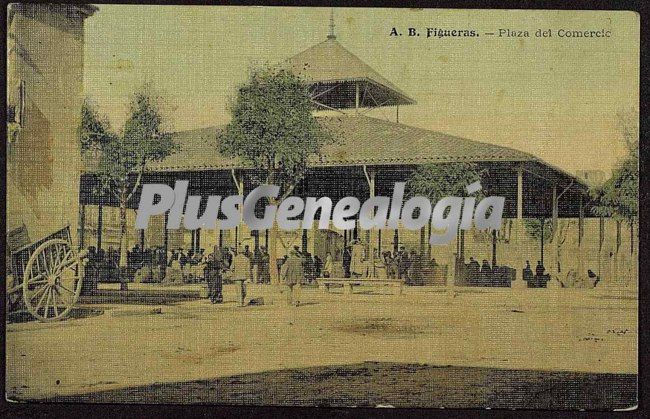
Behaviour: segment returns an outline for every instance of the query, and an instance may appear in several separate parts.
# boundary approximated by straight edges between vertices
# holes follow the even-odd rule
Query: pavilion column
[[[492,266],[493,268],[498,265],[497,264],[497,230],[493,228],[492,233]]]
[[[237,189],[238,193],[242,198],[242,203],[244,198],[244,187],[243,174],[242,172],[238,178],[236,174],[235,169],[232,169],[231,172],[233,180]],[[243,238],[242,226],[243,222],[243,205],[239,208],[240,216],[239,225],[235,229],[235,248],[239,249],[240,232]]]
[[[368,252],[368,256],[369,260],[373,260],[375,256],[375,249],[380,249],[380,244],[377,238],[377,229],[371,229],[366,232],[366,240]],[[373,169],[368,170],[364,164],[363,168],[366,179],[368,183],[369,191],[369,198],[371,199],[376,196],[376,171]],[[375,214],[373,209],[373,211],[373,217]]]
[[[221,228],[221,221],[217,219],[218,239],[218,245],[219,249],[222,249],[223,247],[223,231]]]
[[[517,208],[516,219],[514,223],[515,229],[516,244],[513,250],[517,256],[514,259],[517,266],[514,267],[516,274],[516,278],[521,281],[512,285],[515,286],[525,287],[523,279],[523,269],[525,264],[524,262],[530,257],[524,253],[525,235],[523,220],[523,212],[524,208],[523,201],[524,197],[523,184],[523,164],[520,164],[517,168],[516,174],[517,190]]]
[[[398,251],[399,243],[399,232],[398,228],[395,228],[394,232],[393,243],[393,252],[394,256]]]
[[[308,249],[308,238],[307,229],[302,229],[301,248],[301,250],[303,253],[307,253]]]
[[[557,227],[558,221],[558,215],[559,213],[558,204],[557,185],[553,184],[552,207],[552,216],[553,228],[554,232]]]
[[[98,210],[97,231],[97,250],[103,249],[102,248],[102,241],[103,219],[103,206],[101,202],[100,202],[98,206]]]
[[[580,196],[579,205],[580,205],[579,210],[579,217],[578,242],[578,246],[581,247],[583,237],[584,233],[584,216],[583,199],[582,195]]]
[[[169,242],[168,221],[168,216],[169,212],[167,211],[164,216],[164,224],[163,229],[164,227],[163,238],[163,242],[164,258],[165,264],[163,268],[163,278],[165,277],[167,264],[169,262],[168,257]]]
[[[517,219],[522,221],[523,215],[523,167],[524,166],[520,165],[517,170]]]
[[[355,82],[355,110],[358,114],[359,111],[360,105],[360,90],[359,83],[357,82]]]
[[[546,219],[544,217],[540,217],[539,221],[540,229],[540,234],[539,255],[539,259],[541,263],[542,261],[542,266],[544,266],[544,239],[546,239],[546,237],[544,237],[544,224],[546,223]]]
[[[81,204],[79,210],[79,248],[82,249],[85,247],[84,239],[85,235],[85,209],[86,205],[85,204]]]
[[[580,196],[579,202],[578,223],[578,276],[586,275],[586,271],[584,268],[584,250],[582,246],[582,241],[584,233],[584,217],[583,198],[581,194]]]
[[[315,256],[317,251],[316,246],[316,238],[318,234],[318,226],[317,221],[316,221],[312,223],[312,224],[310,232],[311,238],[308,248],[311,254]]]
[[[427,260],[431,261],[432,246],[430,242],[429,241],[430,238],[432,233],[432,229],[431,222],[427,222],[427,243],[426,254]]]
[[[552,231],[557,237],[558,227],[559,223],[558,218],[559,211],[558,206],[558,202],[559,198],[557,192],[557,185],[553,183],[552,198]],[[561,268],[560,253],[560,242],[559,237],[556,241],[556,245],[555,257],[551,260],[555,259],[555,265],[553,270],[557,273],[559,273]],[[550,272],[550,269],[547,270]]]
[[[377,247],[379,255],[380,259],[381,258],[382,240],[382,231],[380,228],[377,233]]]
[[[602,278],[602,252],[605,233],[605,228],[604,217],[600,216],[599,219],[599,236],[598,259],[598,276]],[[610,278],[605,278],[606,281],[610,281]]]

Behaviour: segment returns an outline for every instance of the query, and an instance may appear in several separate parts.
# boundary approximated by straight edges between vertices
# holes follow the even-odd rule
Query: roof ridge
[[[441,131],[429,129],[401,123],[398,123],[372,116],[366,115],[357,115],[355,116],[382,122],[391,125],[401,127],[406,127],[421,132],[430,134],[431,133],[437,134],[443,137],[445,141],[455,140],[460,140],[478,144],[483,144],[524,154],[529,157],[535,160],[539,160],[536,156],[521,150],[515,148],[492,143],[468,138],[461,136],[446,133]]]

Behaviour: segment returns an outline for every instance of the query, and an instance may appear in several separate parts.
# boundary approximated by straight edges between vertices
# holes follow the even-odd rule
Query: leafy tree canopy
[[[552,241],[554,230],[554,224],[552,219],[547,219],[545,218],[542,225],[542,219],[524,219],[523,221],[525,230],[528,235],[534,239],[539,241],[542,237],[542,231],[544,235],[544,242],[548,242]]]
[[[598,216],[610,217],[632,223],[638,214],[639,163],[639,144],[638,130],[635,117],[631,115],[620,116],[623,137],[628,149],[628,155],[616,165],[611,177],[603,185],[593,188],[591,192],[592,197],[596,203],[593,213]]]
[[[466,187],[475,182],[481,180],[481,172],[476,164],[472,163],[458,162],[460,163],[429,164],[423,165],[418,167],[407,181],[407,193],[411,196],[417,195],[426,197],[434,202],[448,196],[454,196],[463,197],[467,195]],[[483,195],[482,191],[471,195],[481,199]]]
[[[129,115],[121,132],[117,133],[112,130],[106,118],[100,116],[92,104],[88,100],[83,105],[80,132],[82,150],[87,151],[96,148],[99,152],[99,159],[97,170],[104,186],[117,194],[124,192],[128,185],[128,175],[138,173],[136,185],[128,196],[138,187],[141,176],[148,162],[159,161],[176,151],[178,147],[173,141],[169,132],[165,131],[161,111],[160,98],[153,93],[149,85],[145,85],[132,96],[129,111]]]
[[[305,174],[309,157],[318,153],[323,145],[332,139],[330,134],[319,124],[313,113],[313,103],[306,85],[302,79],[287,70],[270,67],[252,70],[249,78],[239,89],[236,97],[230,107],[232,118],[230,122],[219,136],[219,152],[227,156],[240,158],[243,162],[262,170],[266,176],[261,182],[280,186],[280,195],[287,196]]]

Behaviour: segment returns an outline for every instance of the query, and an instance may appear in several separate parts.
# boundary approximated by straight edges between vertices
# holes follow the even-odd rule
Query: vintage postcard
[[[637,407],[640,15],[626,11],[476,10],[12,3],[7,11],[6,397],[9,401],[300,406],[605,410],[633,410]]]

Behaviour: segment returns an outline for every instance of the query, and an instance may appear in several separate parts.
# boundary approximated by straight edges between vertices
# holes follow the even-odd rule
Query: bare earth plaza
[[[7,249],[6,398],[17,401],[49,401],[367,407],[629,409],[637,405],[638,275],[638,17],[623,13],[583,15],[585,27],[614,19],[607,36],[577,41],[590,55],[596,76],[577,78],[561,69],[588,59],[567,57],[547,46],[493,40],[487,21],[515,19],[512,15],[476,16],[476,39],[407,40],[408,26],[419,27],[414,12],[405,10],[393,18],[388,9],[342,9],[183,7],[12,4],[8,10]],[[392,197],[385,228],[364,229],[356,211],[347,224],[302,220],[307,197],[364,200]],[[278,185],[279,196],[263,201],[293,212],[296,228],[251,229],[245,222],[241,205],[212,218],[210,209],[268,184]],[[516,85],[515,77],[532,77],[522,66],[508,76],[475,79],[475,97],[462,82],[463,52],[498,67],[484,50],[503,47],[507,58],[547,66],[534,85]],[[434,204],[446,197],[458,197],[457,218],[447,226],[451,241],[431,245],[429,237],[446,232],[426,221],[416,230],[398,221],[402,204],[417,195]],[[183,188],[182,200],[147,218],[147,228],[136,229],[137,210],[147,184]],[[472,209],[489,197],[505,198],[499,227],[482,229]],[[236,29],[276,20],[297,23],[296,36],[242,34]],[[585,100],[612,113],[601,127],[582,108]],[[409,48],[436,56],[436,66],[408,64]],[[211,38],[208,28],[215,21],[231,29],[231,39]],[[188,30],[177,38],[152,26],[147,19]],[[428,11],[430,19],[461,25],[451,11]],[[383,37],[362,38],[361,27],[371,21]],[[515,103],[540,112],[527,114],[507,105]],[[635,36],[637,50],[617,47]],[[121,24],[125,39],[107,28]],[[471,108],[484,113],[470,120]],[[605,95],[598,85],[617,92]],[[454,206],[444,216],[453,219]]]

